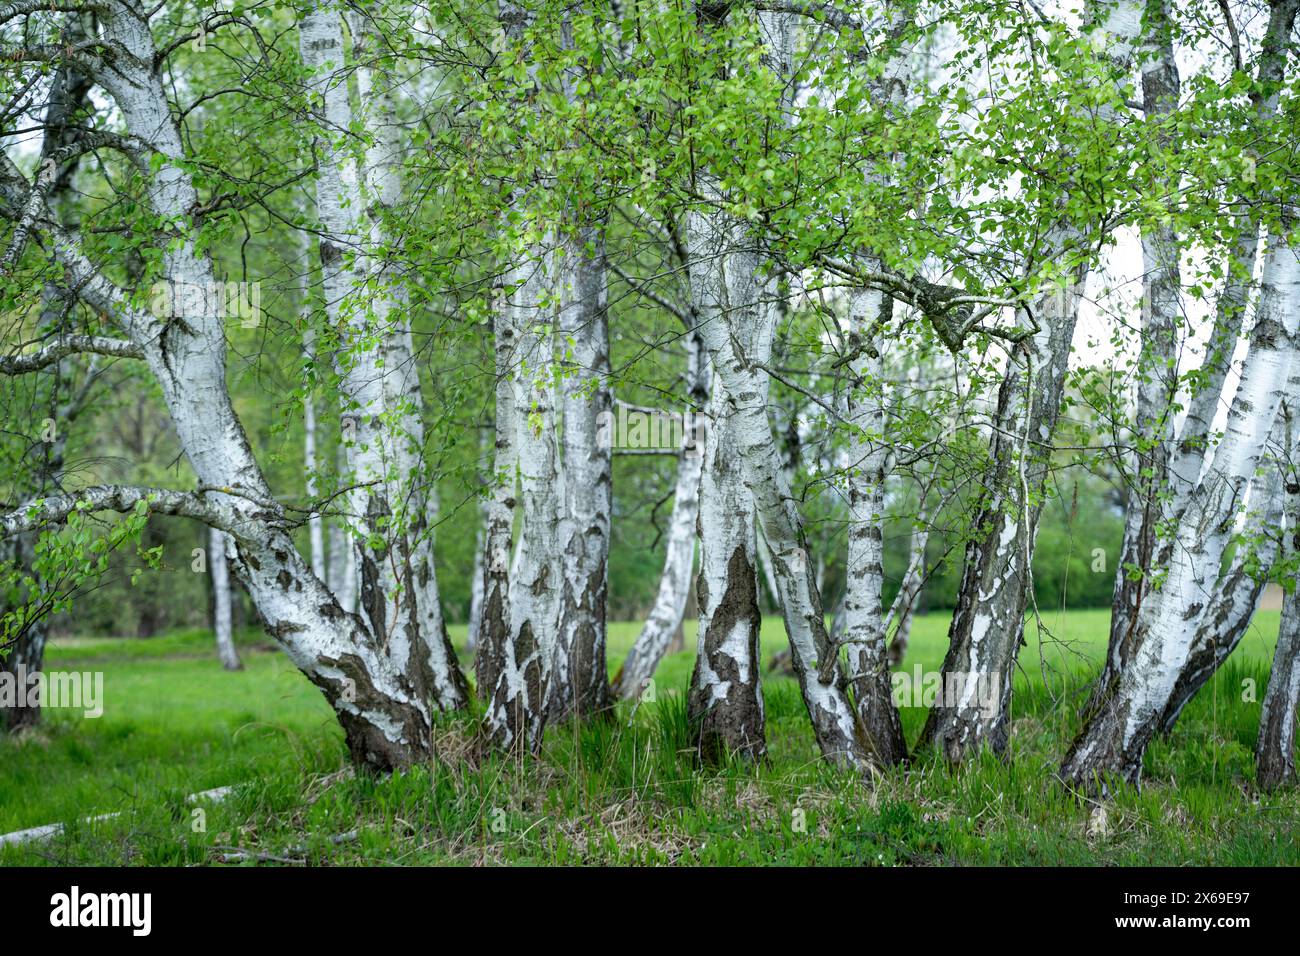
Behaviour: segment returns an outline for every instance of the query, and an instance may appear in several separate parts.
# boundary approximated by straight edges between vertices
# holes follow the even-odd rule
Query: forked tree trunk
[[[1254,208],[1246,207],[1232,216],[1232,232],[1236,237],[1228,257],[1226,275],[1199,375],[1193,380],[1187,412],[1176,441],[1165,455],[1167,481],[1159,492],[1165,502],[1156,519],[1168,526],[1177,523],[1214,451],[1211,430],[1242,328],[1253,280],[1260,231]],[[1236,567],[1217,587],[1212,608],[1200,627],[1193,648],[1161,720],[1162,731],[1169,732],[1186,703],[1209,678],[1240,640],[1263,585]],[[1292,0],[1272,4],[1262,44],[1256,87],[1250,96],[1255,119],[1267,123],[1278,110],[1280,89],[1288,57],[1289,39],[1298,5]],[[1116,684],[1134,649],[1137,628],[1135,610],[1148,587],[1144,574],[1127,585],[1127,597],[1117,608],[1103,671],[1095,683],[1085,714],[1090,715]],[[1166,45],[1149,77],[1144,72],[1144,93],[1163,111],[1169,99],[1167,74],[1177,75]],[[1155,27],[1169,23],[1168,9],[1161,5]],[[1148,545],[1155,544],[1152,532]]]
[[[341,14],[336,6],[315,9],[300,22],[300,45],[304,63],[312,73],[309,90],[321,103],[318,127],[335,135],[318,139],[324,157],[317,176],[317,212],[325,233],[321,241],[321,261],[327,313],[344,338],[335,356],[344,398],[344,438],[355,486],[349,500],[360,579],[360,608],[371,630],[419,692],[447,711],[465,706],[468,691],[446,634],[437,595],[426,510],[417,465],[423,438],[409,324],[396,300],[400,296],[376,259],[361,248],[379,248],[384,241],[383,213],[401,198],[392,116],[384,101],[391,92],[372,64],[357,70],[362,103],[360,122],[368,133],[363,182],[358,182],[358,165],[339,131],[351,130],[354,116],[349,99]],[[367,45],[367,19],[357,15],[352,32],[369,65],[378,54]],[[358,219],[362,208],[368,211],[367,224]]]
[[[861,768],[870,763],[869,750],[846,692],[837,654],[830,643],[799,516],[784,476],[766,410],[767,373],[760,369],[770,351],[771,327],[757,327],[760,316],[774,313],[752,308],[754,292],[741,292],[748,284],[752,289],[757,257],[743,254],[747,245],[742,226],[712,215],[692,229],[691,263],[724,263],[721,273],[700,302],[712,305],[701,314],[705,344],[715,371],[712,430],[733,434],[743,478],[752,496],[771,550],[784,619],[792,650],[792,661],[820,749],[829,761]],[[749,665],[758,648],[748,644],[748,629],[740,626],[747,617],[757,626],[756,584],[750,552],[736,547],[732,593],[743,597],[744,616],[733,613],[733,639],[728,646]],[[724,444],[715,438],[707,447],[701,508],[701,549],[709,549],[707,514],[709,482],[718,474],[727,475],[733,460],[714,452]],[[703,557],[699,591],[702,631],[706,622],[704,608],[717,598],[706,592],[708,562]],[[730,256],[719,256],[719,247],[734,250]]]
[[[696,585],[698,607],[697,658],[688,695],[688,714],[698,733],[698,747],[703,760],[715,762],[729,755],[757,761],[766,754],[764,704],[761,690],[759,636],[761,621],[757,590],[753,494],[745,483],[738,420],[742,406],[756,407],[766,427],[766,382],[759,383],[750,391],[729,389],[729,375],[718,366],[718,340],[734,332],[747,350],[771,347],[759,344],[758,259],[751,249],[744,249],[744,232],[723,214],[690,213],[687,231],[691,293],[713,376],[708,407],[710,423],[706,433],[699,501],[700,569]]]
[[[694,561],[701,488],[701,473],[707,439],[702,437],[703,413],[691,409],[703,409],[708,400],[710,371],[698,329],[692,329],[687,336],[687,381],[691,404],[683,413],[684,444],[679,457],[672,514],[666,536],[665,560],[654,605],[614,681],[614,693],[624,699],[633,699],[645,690],[681,627],[689,597],[691,573]]]
[[[1270,430],[1288,386],[1294,395],[1295,382],[1288,383],[1296,349],[1297,323],[1300,318],[1300,262],[1282,234],[1272,233],[1265,259],[1262,293],[1248,351],[1223,438],[1206,473],[1189,496],[1172,538],[1158,559],[1164,573],[1159,590],[1148,596],[1140,613],[1131,661],[1069,750],[1060,773],[1069,784],[1089,789],[1104,789],[1103,774],[1117,774],[1130,783],[1139,781],[1145,749],[1167,709],[1207,611],[1204,596],[1214,582],[1233,531],[1233,521],[1243,494],[1262,457]]]
[[[1041,329],[1027,344],[1019,364],[1009,368],[1000,388],[992,450],[993,471],[988,482],[989,494],[972,521],[979,534],[967,547],[956,609],[949,630],[950,646],[942,667],[942,693],[929,714],[921,737],[922,745],[938,749],[949,762],[958,763],[986,746],[996,753],[1004,752],[1008,742],[1012,678],[1022,638],[1030,585],[1030,567],[1050,454],[1049,443],[1059,411],[1083,276],[1076,274],[1072,287],[1040,298],[1034,310]]]
[[[1156,547],[1156,529],[1162,517],[1160,494],[1165,486],[1173,437],[1174,401],[1178,385],[1180,304],[1179,238],[1171,224],[1161,224],[1144,229],[1141,236],[1143,267],[1142,305],[1133,436],[1135,447],[1130,459],[1132,476],[1127,491],[1124,532],[1114,585],[1108,651],[1097,687],[1105,686],[1126,662],[1138,610],[1150,583],[1151,563]],[[1161,0],[1148,4],[1148,32],[1157,38],[1145,51],[1150,58],[1142,69],[1143,110],[1148,120],[1167,122],[1167,116],[1177,108],[1180,80],[1173,47],[1167,3]]]
[[[231,403],[226,383],[224,318],[212,297],[177,296],[176,313],[164,322],[128,306],[124,295],[87,261],[75,241],[64,234],[54,243],[72,288],[101,310],[112,313],[139,348],[167,406],[179,440],[211,507],[221,509],[233,538],[235,567],[268,629],[336,711],[355,763],[382,772],[424,760],[429,755],[430,723],[428,705],[359,619],[344,612],[297,552],[286,519],[254,457]],[[181,139],[155,66],[157,53],[147,22],[135,12],[112,4],[101,20],[105,42],[120,51],[97,76],[113,97],[130,132],[156,154],[145,195],[154,215],[167,222],[184,221],[202,206],[189,174]],[[212,263],[185,234],[160,240],[162,277],[174,286],[216,288]]]

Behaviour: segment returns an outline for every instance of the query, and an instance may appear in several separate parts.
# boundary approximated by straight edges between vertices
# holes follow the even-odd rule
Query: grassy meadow
[[[1011,760],[984,757],[955,772],[925,755],[868,783],[821,763],[794,679],[765,672],[769,761],[761,766],[696,767],[683,703],[694,654],[674,653],[659,667],[654,700],[621,705],[614,720],[552,728],[542,760],[521,762],[476,752],[470,719],[447,720],[435,730],[439,759],[399,777],[375,781],[346,771],[341,733],[323,699],[261,634],[241,635],[246,670],[227,674],[217,664],[208,632],[192,631],[149,640],[67,639],[52,644],[48,669],[104,671],[104,715],[90,721],[71,711],[49,711],[42,729],[16,740],[0,740],[0,834],[59,821],[67,825],[57,838],[0,849],[0,864],[529,864],[836,864],[863,865],[1010,864],[1271,865],[1300,863],[1300,798],[1294,790],[1262,797],[1253,790],[1253,745],[1279,616],[1262,611],[1237,654],[1186,711],[1173,736],[1150,747],[1142,791],[1124,792],[1104,807],[1080,802],[1061,791],[1052,774],[1075,730],[1083,691],[1105,647],[1108,611],[1047,613],[1047,634],[1030,624],[1015,688]],[[904,670],[939,668],[945,650],[948,614],[918,617]],[[612,624],[610,662],[615,668],[637,633],[637,623]],[[780,619],[767,618],[763,629],[765,657],[785,646]],[[233,784],[226,801],[191,806],[185,795]],[[920,733],[925,709],[907,706],[902,713],[910,741]],[[82,818],[109,813],[118,816],[84,824]]]

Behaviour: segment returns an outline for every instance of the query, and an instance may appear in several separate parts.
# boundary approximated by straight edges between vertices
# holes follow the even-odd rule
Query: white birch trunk
[[[757,592],[754,502],[741,461],[743,439],[738,432],[740,402],[756,407],[766,429],[767,386],[754,375],[751,391],[729,388],[728,373],[719,367],[719,344],[734,334],[751,348],[770,349],[770,343],[760,345],[757,272],[758,258],[745,245],[744,231],[722,214],[691,213],[687,226],[690,286],[702,338],[713,374],[699,500],[700,569],[696,586],[698,607],[697,658],[688,695],[688,713],[697,729],[701,758],[714,763],[729,754],[760,760],[766,752],[763,699],[760,684],[759,634],[761,623]],[[768,450],[775,451],[768,429]]]
[[[510,577],[517,478],[514,372],[516,336],[511,305],[500,294],[493,310],[495,375],[494,454],[491,492],[484,505],[485,515],[484,546],[482,563],[483,597],[477,633],[478,645],[475,661],[478,696],[486,703],[485,728],[498,739],[515,738],[523,706],[514,702],[523,691],[523,676],[516,666],[510,642]]]
[[[354,613],[356,609],[357,581],[356,551],[352,544],[346,520],[340,516],[330,520],[327,531],[328,541],[328,565],[327,570],[329,590],[335,595],[341,607],[348,613]],[[346,451],[341,438],[337,450],[337,472],[341,477],[348,474]]]
[[[558,518],[562,499],[551,379],[551,340],[543,330],[549,323],[542,311],[549,290],[541,252],[511,270],[506,281],[514,291],[504,311],[515,346],[508,372],[510,395],[505,420],[513,424],[513,460],[517,463],[522,514],[518,549],[508,574],[507,612],[503,646],[496,646],[491,655],[496,672],[485,720],[489,739],[504,749],[539,751],[548,714],[549,683],[556,652],[563,582],[559,550]],[[502,528],[489,529],[490,562],[510,559],[497,551],[509,541]],[[494,582],[490,571],[486,589],[491,606]],[[498,429],[501,425],[502,407],[498,405]],[[504,520],[506,508],[496,509]],[[483,640],[489,636],[485,621]]]
[[[780,610],[780,597],[772,562],[771,550],[765,538],[759,533],[757,539],[757,558],[762,579],[773,608]]]
[[[928,513],[923,502],[916,519],[917,523],[911,532],[908,562],[897,593],[886,618],[886,632],[893,626],[893,636],[889,646],[889,662],[891,667],[899,666],[905,657],[909,645],[911,628],[925,579],[925,561],[930,533]]]
[[[214,632],[218,655],[224,669],[231,671],[242,670],[243,666],[234,643],[232,625],[232,590],[227,553],[226,533],[215,528],[209,528],[208,568],[212,583],[214,613]]]
[[[990,494],[973,520],[973,526],[989,530],[967,546],[957,606],[949,630],[950,646],[943,665],[943,694],[931,710],[921,737],[924,745],[938,748],[949,762],[957,763],[986,745],[999,754],[1008,744],[1009,709],[1015,663],[1023,638],[1024,617],[1031,587],[1030,568],[1049,457],[1049,446],[1058,414],[1076,319],[1082,276],[1069,289],[1039,298],[1035,310],[1041,331],[1026,344],[1021,365],[1009,367],[1001,386],[995,420],[1000,425],[992,443],[993,469],[987,483]]]
[[[466,649],[471,652],[477,649],[484,594],[484,552],[486,541],[486,526],[488,518],[487,498],[480,500],[478,511],[478,522],[475,534],[475,547],[470,586],[471,590],[467,626]]]
[[[26,459],[33,479],[29,490],[36,498],[60,487],[63,481],[68,427],[79,410],[76,398],[61,396],[61,387],[69,378],[76,361],[67,357],[57,363],[49,385],[50,411],[58,426],[52,442],[32,442]],[[69,65],[58,67],[50,81],[50,90],[44,118],[46,128],[41,146],[42,163],[58,151],[76,142],[78,132],[72,122],[78,110],[86,103],[91,85],[90,78]],[[35,674],[42,671],[50,623],[44,616],[28,621],[0,663],[0,674]],[[16,701],[14,707],[0,706],[0,733],[20,733],[39,724],[41,717],[40,700]],[[35,579],[37,532],[28,532],[0,544],[0,560],[10,560]],[[58,169],[47,195],[48,206],[56,215],[63,209],[79,163],[75,158]],[[66,313],[64,294],[51,282],[42,289],[41,327],[64,326]],[[70,43],[86,39],[80,14],[72,13],[65,18],[64,31]]]
[[[364,252],[366,242],[375,247],[383,242],[383,211],[401,199],[392,121],[385,103],[389,90],[375,83],[372,67],[358,69],[358,84],[363,96],[361,122],[368,134],[363,182],[359,180],[357,162],[338,137],[352,127],[354,116],[349,102],[340,10],[330,6],[310,12],[300,23],[300,46],[304,64],[311,72],[310,91],[322,104],[318,124],[335,135],[318,143],[325,157],[317,173],[317,213],[326,236],[320,241],[323,283],[331,326],[343,330],[342,348],[335,354],[345,402],[344,439],[355,489],[349,497],[360,583],[360,607],[372,631],[423,694],[444,710],[458,709],[467,703],[467,689],[447,637],[437,596],[424,496],[412,489],[422,437],[418,380],[415,376],[409,326],[394,305],[395,292],[376,259]],[[367,36],[364,18],[357,16],[353,34],[360,40]],[[358,220],[362,208],[370,210],[367,225]]]
[[[1233,652],[1246,634],[1280,550],[1285,507],[1281,463],[1269,462],[1251,482],[1246,530],[1262,532],[1257,548],[1244,544],[1238,548],[1231,565],[1215,585],[1211,598],[1169,702],[1160,721],[1160,732],[1169,733],[1186,705],[1210,679],[1220,666]],[[1280,416],[1270,442],[1282,446],[1285,433]]]
[[[1009,739],[1010,704],[1015,663],[1023,640],[1024,617],[1032,586],[1032,557],[1055,429],[1087,266],[1080,264],[1066,278],[1069,286],[1040,296],[1033,309],[1039,328],[1017,357],[1021,364],[1008,369],[999,394],[988,497],[973,525],[990,531],[968,545],[956,610],[949,632],[950,647],[943,666],[943,694],[929,715],[921,737],[923,745],[938,748],[949,762],[957,763],[986,745],[996,753],[1005,752]],[[1113,3],[1089,2],[1085,14],[1108,38],[1105,54],[1117,70],[1130,67],[1142,32],[1144,4],[1133,0],[1117,0]],[[1081,234],[1068,223],[1053,224],[1043,243],[1044,258],[1051,259],[1080,244]]]
[[[550,719],[592,716],[609,709],[611,702],[606,656],[607,572],[612,501],[612,446],[609,344],[604,225],[590,224],[563,239],[559,267],[561,341],[571,349],[573,375],[565,380],[562,397],[564,493],[559,542],[563,573],[561,623],[550,693]]]
[[[1205,614],[1211,586],[1215,583],[1242,496],[1260,461],[1273,422],[1287,389],[1296,350],[1297,323],[1300,318],[1300,262],[1282,235],[1272,234],[1266,251],[1260,303],[1238,389],[1230,408],[1224,438],[1185,506],[1175,532],[1158,559],[1163,575],[1160,588],[1148,597],[1139,616],[1135,651],[1112,693],[1105,699],[1073,744],[1063,763],[1062,776],[1075,785],[1096,789],[1101,773],[1117,773],[1133,784],[1139,780],[1145,748],[1169,704]]]
[[[304,467],[306,478],[306,493],[309,500],[315,503],[319,492],[317,477],[319,465],[317,450],[317,423],[315,402],[313,390],[308,387],[304,396]],[[315,362],[315,332],[311,325],[311,310],[309,305],[310,281],[313,258],[309,243],[305,242],[299,290],[300,298],[299,310],[303,323],[303,355],[308,362]],[[313,510],[308,519],[309,549],[311,565],[314,574],[323,581],[327,578],[323,520],[319,511]]]
[[[883,526],[885,485],[889,454],[885,439],[883,364],[874,344],[862,341],[886,304],[881,292],[857,291],[850,298],[848,325],[849,342],[863,350],[849,365],[856,380],[850,387],[847,408],[850,429],[848,483],[849,525],[842,643],[847,647],[848,673],[854,693],[858,719],[873,760],[883,767],[906,760],[907,752],[900,718],[892,696],[883,607],[884,557]]]
[[[1300,699],[1300,585],[1293,574],[1283,602],[1279,634],[1269,679],[1261,710],[1260,725],[1256,748],[1257,782],[1260,788],[1267,791],[1295,782],[1296,717]],[[1300,416],[1293,407],[1284,409],[1287,439],[1279,470],[1285,470],[1286,540],[1283,557],[1292,563],[1300,554],[1300,471],[1295,467],[1296,452],[1300,447]],[[1293,359],[1292,387],[1287,398],[1288,407],[1293,405],[1300,394],[1300,361]]]

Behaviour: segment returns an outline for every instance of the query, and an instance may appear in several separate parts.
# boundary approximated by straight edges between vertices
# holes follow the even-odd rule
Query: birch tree
[[[1255,754],[1257,782],[1262,789],[1271,790],[1295,780],[1296,716],[1300,701],[1300,597],[1294,575],[1290,575],[1283,603],[1279,633],[1268,683],[1261,709],[1260,725]],[[1285,505],[1286,532],[1284,557],[1288,567],[1294,566],[1300,553],[1300,477],[1296,470],[1296,453],[1300,437],[1300,421],[1293,406],[1300,381],[1300,363],[1293,361],[1291,384],[1281,417],[1285,424]]]
[[[479,686],[488,701],[484,730],[493,742],[504,749],[539,751],[550,708],[550,686],[560,630],[564,571],[560,562],[560,518],[564,494],[556,425],[554,346],[549,330],[555,325],[556,263],[551,252],[556,233],[537,222],[525,189],[512,191],[509,212],[526,226],[505,229],[510,258],[494,306],[496,362],[497,496],[486,536],[484,617],[480,625]],[[527,82],[512,91],[515,98],[524,99],[538,87],[538,73],[527,46],[534,15],[525,5],[503,2],[496,7],[507,67],[521,61]],[[517,474],[520,512],[519,540],[513,559],[509,556]]]
[[[335,356],[344,401],[344,436],[350,471],[357,483],[348,500],[361,583],[360,606],[375,635],[385,642],[395,660],[442,710],[463,708],[468,692],[442,619],[426,513],[427,491],[416,486],[423,435],[419,389],[408,320],[403,317],[400,292],[373,251],[386,241],[384,213],[400,201],[400,155],[392,113],[393,79],[382,68],[368,14],[356,14],[352,23],[362,107],[359,121],[368,134],[360,171],[349,144],[339,138],[353,127],[354,115],[349,100],[341,10],[328,6],[309,13],[300,23],[300,46],[312,93],[321,105],[316,128],[334,133],[317,137],[325,157],[317,172],[317,214],[324,230],[320,251],[326,307],[332,326],[344,331]]]
[[[77,136],[75,125],[78,113],[83,109],[91,84],[89,77],[72,65],[60,65],[50,78],[39,163],[52,176],[46,185],[46,202],[50,209],[67,212],[69,192],[81,157],[63,157],[76,148]],[[31,439],[26,457],[30,472],[30,496],[36,499],[57,489],[63,481],[67,431],[90,395],[94,375],[89,377],[85,386],[77,387],[73,376],[75,357],[68,356],[52,364],[43,378],[48,379],[49,425],[54,431]],[[0,665],[0,673],[32,675],[42,671],[49,624],[43,615],[29,616]],[[67,314],[72,304],[65,292],[50,282],[43,287],[39,323],[41,334],[67,335]],[[3,550],[17,566],[34,579],[37,535],[29,531],[4,544]],[[0,729],[16,734],[39,723],[41,714],[39,701],[0,710]],[[79,13],[69,13],[63,25],[68,42],[83,42],[87,36]],[[6,253],[6,270],[14,266],[20,252],[16,241]]]
[[[1139,615],[1134,653],[1113,690],[1089,720],[1064,759],[1061,776],[1072,784],[1093,789],[1104,786],[1103,774],[1116,773],[1132,784],[1139,780],[1145,748],[1167,708],[1206,611],[1205,596],[1214,583],[1230,538],[1239,502],[1263,454],[1270,427],[1286,393],[1297,340],[1297,324],[1300,317],[1300,260],[1288,242],[1284,225],[1271,231],[1265,254],[1259,306],[1239,384],[1231,405],[1224,434],[1206,471],[1189,496],[1173,534],[1160,555],[1161,587],[1147,599]]]
[[[949,631],[949,648],[942,667],[945,692],[929,714],[921,742],[940,751],[951,762],[959,762],[986,745],[996,752],[1004,751],[1008,742],[1013,670],[1023,638],[1024,617],[1031,589],[1031,562],[1050,459],[1051,442],[1059,413],[1088,262],[1086,227],[1071,216],[1068,186],[1055,220],[1043,225],[1044,238],[1036,252],[1055,276],[1049,289],[1034,296],[1019,322],[1035,327],[1035,333],[1015,349],[998,392],[987,497],[972,522],[976,532],[966,550],[956,609]],[[1129,0],[1089,4],[1084,23],[1101,38],[1104,100],[1095,107],[1105,120],[1115,122],[1117,92],[1124,89],[1142,33],[1143,5]],[[1092,125],[1092,105],[1078,106],[1067,136]],[[1076,155],[1079,146],[1068,142],[1062,146],[1066,155]]]
[[[1156,528],[1177,518],[1214,451],[1213,425],[1237,344],[1242,337],[1259,245],[1260,223],[1249,203],[1241,203],[1229,216],[1230,237],[1221,285],[1201,367],[1184,377],[1189,400],[1186,415],[1175,436],[1171,417],[1178,364],[1176,318],[1181,284],[1176,262],[1168,262],[1178,242],[1168,217],[1145,233],[1143,323],[1152,334],[1144,334],[1138,369],[1138,448],[1135,471],[1140,507],[1127,509],[1125,537],[1116,578],[1115,604],[1106,659],[1086,710],[1090,712],[1110,689],[1130,658],[1134,644],[1137,613],[1153,572],[1152,562],[1158,549]],[[1282,5],[1274,6],[1262,39],[1258,67],[1249,96],[1249,114],[1255,123],[1266,123],[1278,113],[1279,85],[1285,73],[1287,38],[1295,20]],[[1148,54],[1154,60],[1143,72],[1144,109],[1148,117],[1167,125],[1180,85],[1171,43],[1171,12],[1164,5],[1153,9],[1156,42]],[[1228,650],[1235,647],[1258,597],[1261,574],[1249,575],[1235,565],[1216,590],[1219,607],[1207,620],[1208,641]],[[1167,714],[1166,730],[1217,665],[1205,666],[1220,656],[1217,651],[1208,657],[1194,652]],[[1276,492],[1269,490],[1253,498],[1271,503]],[[1149,423],[1163,422],[1154,432]]]
[[[275,499],[232,406],[225,378],[226,341],[223,311],[213,295],[174,295],[163,317],[139,308],[88,254],[75,227],[66,227],[44,203],[43,182],[32,183],[5,155],[0,173],[9,196],[24,196],[24,202],[6,202],[5,214],[41,233],[62,266],[65,284],[94,312],[107,318],[119,335],[77,340],[76,348],[141,358],[156,382],[198,484],[193,491],[119,486],[53,496],[2,519],[6,535],[48,526],[79,510],[133,511],[136,507],[195,518],[232,534],[234,566],[270,633],[336,710],[354,762],[378,771],[403,767],[428,756],[430,717],[424,695],[359,618],[345,613],[296,550],[282,506]],[[106,135],[99,141],[125,153],[141,177],[149,214],[164,227],[153,226],[160,280],[170,288],[216,289],[214,262],[196,239],[203,226],[202,204],[187,166],[186,153],[163,84],[159,66],[166,61],[153,39],[147,12],[127,0],[112,0],[101,8],[97,38],[79,51],[34,47],[23,54],[34,61],[63,57],[71,60],[111,97],[126,127],[125,135]],[[59,350],[30,355],[27,362],[37,366]]]
[[[207,563],[212,585],[214,632],[219,659],[224,669],[231,671],[243,670],[243,666],[234,643],[232,624],[232,587],[226,552],[226,533],[215,528],[209,528]]]

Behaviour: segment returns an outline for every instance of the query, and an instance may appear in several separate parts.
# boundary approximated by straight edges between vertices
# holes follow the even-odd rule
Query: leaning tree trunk
[[[1144,271],[1141,340],[1138,359],[1136,414],[1131,478],[1127,494],[1124,531],[1115,580],[1107,655],[1096,687],[1104,687],[1127,662],[1138,612],[1149,585],[1158,527],[1162,516],[1160,493],[1165,486],[1173,436],[1173,404],[1178,385],[1180,290],[1178,236],[1171,226],[1163,225],[1144,231],[1142,241]],[[1158,70],[1143,74],[1148,116],[1157,115],[1176,106],[1178,84],[1172,49],[1166,49]],[[1160,77],[1165,80],[1154,88]]]
[[[1189,497],[1171,539],[1158,559],[1163,572],[1161,587],[1144,602],[1136,631],[1136,645],[1129,665],[1073,743],[1060,771],[1068,783],[1089,789],[1104,787],[1103,774],[1116,773],[1132,784],[1139,781],[1145,748],[1165,714],[1206,612],[1205,596],[1214,582],[1233,532],[1233,519],[1263,453],[1275,417],[1288,388],[1295,393],[1300,377],[1288,382],[1294,361],[1300,306],[1300,262],[1282,232],[1272,232],[1265,259],[1260,304],[1237,392],[1231,405],[1223,439],[1210,466]]]
[[[227,671],[243,670],[243,666],[234,643],[232,623],[232,588],[227,555],[226,533],[215,528],[209,528],[208,568],[212,586],[214,631],[219,660]]]
[[[269,632],[335,709],[354,762],[381,771],[408,766],[429,756],[431,717],[422,695],[390,659],[361,620],[344,612],[297,552],[287,520],[259,468],[232,405],[226,383],[224,317],[210,297],[177,296],[176,313],[164,321],[131,308],[126,299],[85,257],[74,240],[62,232],[55,245],[71,288],[122,323],[155,378],[181,444],[207,500],[226,514],[226,529],[233,535],[235,565]],[[182,143],[155,65],[157,52],[145,20],[114,4],[102,20],[105,42],[122,52],[104,64],[98,77],[113,97],[129,130],[154,156],[145,192],[153,214],[165,222],[185,222],[202,206],[190,176]],[[216,288],[213,264],[186,234],[160,239],[160,269],[171,287]]]
[[[1035,310],[1041,329],[1028,343],[1022,357],[1024,364],[1009,368],[1000,388],[996,417],[998,428],[992,444],[993,471],[988,483],[989,495],[972,522],[978,534],[967,547],[957,606],[949,630],[950,646],[942,667],[944,692],[930,712],[921,737],[923,745],[937,748],[949,762],[957,763],[985,746],[1000,754],[1007,747],[1013,672],[1023,639],[1024,617],[1031,585],[1030,569],[1050,451],[1046,444],[1054,430],[1066,374],[1082,278],[1076,274],[1074,286],[1040,299]]]
[[[1182,711],[1237,647],[1247,631],[1281,547],[1285,498],[1283,492],[1282,465],[1274,462],[1252,480],[1247,526],[1261,530],[1257,546],[1239,545],[1231,565],[1217,582],[1195,637],[1186,663],[1182,668],[1167,706],[1160,720],[1160,733],[1170,733]],[[1273,430],[1279,445],[1284,434],[1280,416]]]
[[[1040,330],[1023,346],[1016,368],[1009,368],[999,393],[989,495],[974,520],[975,537],[968,545],[955,614],[949,631],[950,647],[943,666],[943,695],[929,715],[922,736],[923,745],[939,749],[948,761],[956,763],[986,746],[1000,754],[1008,745],[1012,680],[1019,649],[1023,644],[1024,617],[1032,586],[1032,558],[1055,430],[1087,266],[1080,262],[1067,273],[1068,286],[1040,295],[1032,310]],[[1114,70],[1128,73],[1143,24],[1143,4],[1130,0],[1105,3],[1089,2],[1084,15],[1109,40],[1104,54]],[[1044,258],[1060,258],[1084,237],[1069,221],[1053,225],[1043,243]]]
[[[1260,727],[1256,748],[1256,773],[1258,786],[1264,790],[1272,790],[1295,781],[1296,716],[1300,700],[1300,590],[1293,586],[1285,596],[1278,640],[1267,689],[1262,705]],[[1300,532],[1292,532],[1293,548],[1300,548]],[[1298,513],[1294,505],[1291,514]]]
[[[1124,552],[1117,572],[1116,601],[1106,659],[1083,713],[1090,715],[1113,688],[1134,650],[1139,606],[1148,586],[1156,524],[1175,525],[1213,452],[1211,430],[1242,328],[1253,280],[1260,231],[1254,208],[1243,202],[1244,209],[1232,215],[1230,235],[1236,236],[1228,255],[1225,279],[1200,370],[1191,384],[1187,413],[1175,441],[1166,433],[1151,462],[1153,472],[1163,472],[1163,482],[1149,485],[1150,498],[1141,517],[1129,508]],[[1208,613],[1160,724],[1167,733],[1187,702],[1210,677],[1240,639],[1262,586],[1239,569],[1216,590],[1213,613]],[[1266,123],[1276,113],[1296,4],[1289,2],[1273,4],[1262,45],[1257,86],[1251,97],[1255,119]],[[1177,70],[1168,41],[1170,14],[1163,2],[1155,12],[1154,27],[1162,33],[1154,67],[1142,75],[1147,112],[1168,113],[1177,97]],[[1158,310],[1173,315],[1178,307],[1176,261],[1161,269],[1143,237],[1148,276],[1155,276],[1147,297]],[[1158,347],[1139,370],[1143,383],[1173,374],[1177,357],[1167,342],[1162,356]],[[1165,236],[1164,246],[1174,248],[1175,239],[1170,228],[1154,229],[1154,237]],[[1125,564],[1137,564],[1137,571],[1131,575]],[[1166,263],[1177,254],[1164,254]]]
[[[665,560],[654,605],[614,681],[614,693],[625,699],[633,699],[645,690],[681,627],[689,596],[691,572],[695,556],[701,485],[701,471],[706,449],[700,443],[700,427],[705,419],[700,411],[708,400],[710,372],[698,329],[691,329],[687,336],[687,381],[691,404],[683,413],[684,447],[680,450],[672,513],[666,536]]]

